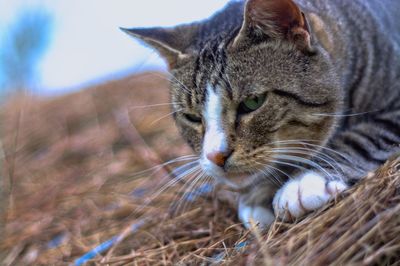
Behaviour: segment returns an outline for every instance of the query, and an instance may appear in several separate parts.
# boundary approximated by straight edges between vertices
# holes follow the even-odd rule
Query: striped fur
[[[126,31],[158,49],[171,62],[171,97],[175,110],[182,109],[175,114],[176,123],[183,136],[198,154],[202,153],[208,120],[203,117],[202,124],[189,121],[184,114],[193,114],[201,118],[205,108],[208,88],[212,87],[221,99],[221,126],[224,130],[231,154],[222,169],[227,177],[248,175],[251,182],[244,182],[248,193],[242,195],[242,201],[249,205],[257,205],[267,201],[271,204],[273,194],[290,177],[294,177],[311,168],[329,180],[340,180],[351,185],[384,162],[391,156],[400,152],[400,28],[397,23],[400,12],[400,2],[396,0],[302,0],[295,1],[301,12],[294,12],[302,23],[287,23],[284,27],[302,27],[300,32],[295,28],[272,32],[286,18],[281,16],[279,21],[270,21],[269,10],[257,10],[257,16],[265,14],[263,23],[269,27],[258,26],[249,8],[257,8],[257,2],[266,6],[280,5],[278,0],[248,0],[247,10],[244,1],[232,1],[226,8],[207,20],[168,29],[131,29]],[[258,95],[267,95],[267,100],[260,109],[250,114],[242,115],[238,112],[239,105],[246,99]],[[283,160],[279,152],[286,150]],[[260,166],[271,167],[268,172]],[[302,37],[302,46],[297,45]],[[181,54],[177,59],[176,50]]]

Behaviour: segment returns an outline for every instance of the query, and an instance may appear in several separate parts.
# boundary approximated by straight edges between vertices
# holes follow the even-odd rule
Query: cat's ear
[[[291,0],[248,0],[244,12],[244,21],[241,29],[236,38],[234,39],[233,46],[240,46],[241,44],[251,42],[252,40],[269,39],[278,39],[288,41],[296,45],[296,47],[304,52],[312,52],[311,38],[308,24],[304,15],[296,4]]]
[[[170,68],[175,68],[178,63],[189,56],[186,50],[192,41],[195,34],[195,27],[187,27],[165,28],[158,27],[154,28],[121,28],[121,30],[134,37],[144,42],[158,51],[167,61]]]

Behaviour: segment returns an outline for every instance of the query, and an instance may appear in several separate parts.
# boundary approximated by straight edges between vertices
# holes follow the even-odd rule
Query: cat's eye
[[[263,94],[263,95],[252,97],[247,99],[240,103],[238,110],[238,113],[241,114],[251,113],[251,112],[255,111],[261,107],[264,103],[266,99],[266,94]]]
[[[200,116],[188,113],[185,113],[184,116],[187,120],[193,123],[200,123],[202,122],[202,118]]]

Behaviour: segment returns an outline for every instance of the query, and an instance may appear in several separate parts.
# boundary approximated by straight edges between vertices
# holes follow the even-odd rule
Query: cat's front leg
[[[300,217],[307,213],[320,208],[347,188],[347,186],[342,180],[329,180],[319,173],[310,171],[303,174],[294,179],[287,181],[283,187],[278,190],[273,199],[273,208],[276,216],[283,220],[292,220]]]
[[[249,205],[245,203],[246,202],[240,200],[239,203],[238,211],[238,215],[240,220],[247,229],[251,228],[252,224],[257,225],[261,228],[265,229],[269,227],[274,221],[275,220],[275,216],[272,209],[264,206],[258,205]]]
[[[258,226],[263,229],[266,229],[274,222],[275,218],[274,212],[272,206],[272,200],[274,195],[276,191],[276,187],[269,185],[261,185],[258,187],[253,189],[245,194],[242,194],[239,199],[238,210],[238,216],[240,220],[246,228],[250,228],[253,224]]]

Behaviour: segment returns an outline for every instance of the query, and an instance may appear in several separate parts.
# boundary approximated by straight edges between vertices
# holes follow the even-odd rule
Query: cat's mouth
[[[223,183],[234,189],[242,189],[247,187],[252,184],[254,180],[256,175],[253,173],[245,172],[239,173],[224,173],[224,175],[217,179],[222,179],[222,183]]]
[[[241,170],[235,171],[225,171],[220,167],[216,166],[205,159],[200,161],[201,167],[205,174],[209,176],[213,177],[216,182],[227,186],[235,190],[240,190],[249,186],[254,183],[255,178],[259,175],[253,172],[239,171]]]

